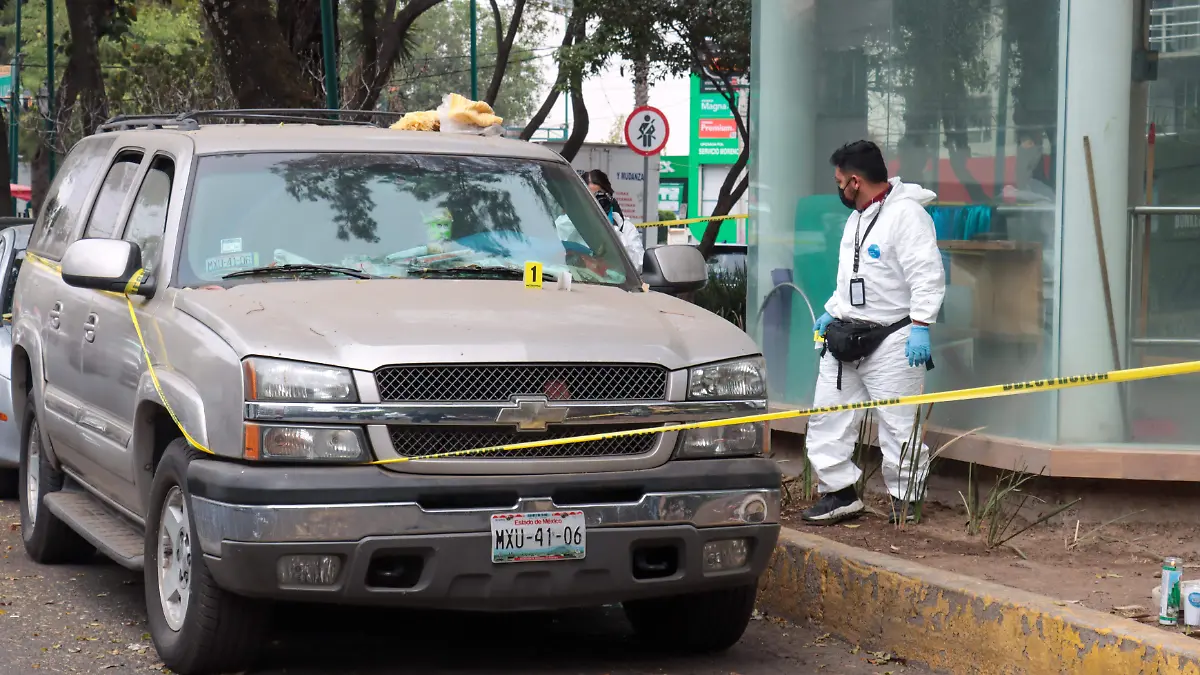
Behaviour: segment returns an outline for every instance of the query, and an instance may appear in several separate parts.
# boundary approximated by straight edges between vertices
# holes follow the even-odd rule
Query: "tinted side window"
[[[79,237],[83,224],[82,212],[88,195],[98,176],[104,171],[106,154],[115,141],[115,137],[100,136],[85,139],[76,145],[63,162],[48,192],[30,239],[29,250],[45,257],[57,260],[61,257],[68,243]]]
[[[159,258],[161,244],[166,225],[168,204],[173,180],[174,162],[168,158],[159,156],[154,159],[139,190],[131,210],[124,238],[138,245],[141,250],[143,266],[148,275],[154,273]]]
[[[120,231],[118,220],[122,206],[132,188],[142,157],[141,153],[130,152],[118,155],[106,176],[97,197],[84,233],[84,238],[111,238]]]

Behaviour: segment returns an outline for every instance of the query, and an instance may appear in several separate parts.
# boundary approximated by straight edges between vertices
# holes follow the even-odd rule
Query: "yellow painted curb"
[[[813,620],[832,633],[851,642],[929,664],[932,668],[957,674],[1050,675],[1200,675],[1200,640],[1088,609],[1058,605],[1050,598],[833,542],[824,538],[784,528],[760,594],[760,603],[768,613],[796,621]]]

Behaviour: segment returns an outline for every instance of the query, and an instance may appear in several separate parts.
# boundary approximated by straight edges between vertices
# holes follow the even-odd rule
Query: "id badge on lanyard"
[[[852,276],[849,282],[849,299],[852,307],[860,307],[865,306],[866,302],[865,280],[858,276],[860,261],[861,246],[866,240],[877,221],[882,211],[882,202],[879,208],[860,239],[858,229],[861,222],[861,215],[856,225]]]
[[[866,304],[865,297],[865,281],[861,278],[851,278],[849,285],[850,306],[857,307],[861,307]]]

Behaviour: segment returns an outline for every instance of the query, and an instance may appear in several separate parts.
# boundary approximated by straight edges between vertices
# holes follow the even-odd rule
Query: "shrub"
[[[704,288],[695,293],[694,303],[722,317],[744,330],[746,326],[747,274],[744,267],[735,267],[731,271],[709,266],[708,281]]]

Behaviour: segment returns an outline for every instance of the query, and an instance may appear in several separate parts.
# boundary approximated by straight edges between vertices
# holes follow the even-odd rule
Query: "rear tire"
[[[22,432],[18,488],[23,542],[26,552],[33,561],[43,564],[56,564],[85,561],[94,555],[96,549],[49,510],[44,503],[44,495],[62,490],[65,475],[50,464],[42,440],[39,420],[33,398],[29,395]]]
[[[624,611],[638,637],[656,648],[695,654],[712,653],[727,650],[740,640],[753,614],[757,591],[756,585],[745,586],[674,597],[624,602]]]
[[[183,439],[176,439],[167,448],[154,473],[147,517],[144,551],[144,576],[149,633],[161,659],[171,671],[185,675],[203,675],[244,671],[254,665],[270,627],[270,604],[232,594],[218,587],[207,569],[196,532],[186,480],[186,469],[191,460],[203,456]]]

